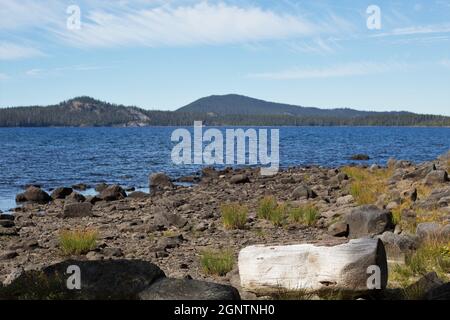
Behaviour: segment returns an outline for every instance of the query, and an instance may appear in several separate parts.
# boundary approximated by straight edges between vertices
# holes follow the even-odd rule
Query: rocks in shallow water
[[[52,199],[64,199],[73,192],[73,189],[68,187],[59,187],[52,191],[51,195],[50,195]]]
[[[296,187],[293,192],[292,195],[294,199],[298,199],[305,198],[307,199],[312,198],[316,198],[317,196],[317,195],[312,189],[305,185],[301,185],[297,187]]]
[[[113,185],[109,186],[105,189],[99,194],[99,198],[106,201],[111,201],[120,200],[126,198],[127,196],[126,192],[118,185]]]
[[[140,293],[139,296],[141,300],[240,300],[239,292],[235,288],[231,286],[202,281],[187,279],[178,279],[162,278]]]
[[[166,174],[162,173],[156,173],[151,175],[149,179],[149,183],[150,189],[152,193],[163,190],[166,188],[173,188],[173,184],[170,179]]]
[[[83,183],[78,183],[80,184],[76,184],[72,186],[72,189],[80,191],[84,191],[88,189],[89,187],[89,186]]]
[[[241,286],[246,290],[261,295],[280,292],[280,290],[297,290],[301,288],[307,291],[334,290],[367,291],[368,268],[374,265],[379,266],[381,273],[381,288],[385,288],[387,283],[387,263],[383,243],[377,239],[364,238],[353,240],[344,244],[332,246],[324,246],[313,244],[307,244],[280,246],[269,246],[261,245],[246,247],[240,251],[238,261]]]
[[[145,261],[137,260],[117,260],[83,261],[68,260],[63,262],[55,264],[38,271],[30,271],[24,272],[14,280],[7,286],[0,289],[0,298],[7,299],[47,299],[52,296],[55,299],[107,299],[139,299],[139,293],[147,288],[158,279],[165,277],[164,272],[154,264]],[[69,290],[66,285],[67,277],[67,271],[69,266],[76,266],[80,268],[81,278],[81,290]]]
[[[67,218],[82,217],[92,216],[93,215],[92,210],[92,204],[87,202],[80,203],[70,202],[72,203],[68,203],[64,204],[63,217]]]
[[[41,204],[45,204],[51,201],[52,199],[48,193],[37,187],[31,186],[27,188],[25,192],[17,195],[16,198],[16,202],[33,202]]]
[[[392,214],[386,210],[382,210],[377,207],[373,205],[364,205],[366,206],[361,206],[354,209],[349,213],[345,217],[346,222],[349,226],[349,238],[358,238],[368,236],[372,236],[376,235],[381,234],[386,231],[393,230],[394,226],[392,222]]]
[[[425,184],[430,185],[437,183],[444,183],[449,181],[448,175],[446,171],[444,170],[434,170],[427,174],[427,175],[424,180],[424,182]]]
[[[108,184],[104,183],[99,183],[101,184],[97,184],[95,187],[95,191],[100,193],[101,192],[107,188],[108,186]]]
[[[248,183],[250,181],[247,175],[243,174],[235,174],[237,175],[233,175],[230,179],[230,183],[235,184]]]
[[[370,160],[370,157],[366,154],[354,154],[356,155],[352,155],[350,159],[353,160],[364,160],[362,161]]]

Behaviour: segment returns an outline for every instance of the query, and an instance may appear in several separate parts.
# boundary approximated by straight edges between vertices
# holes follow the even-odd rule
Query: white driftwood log
[[[375,265],[380,268],[380,279],[381,287],[385,288],[387,281],[387,262],[383,243],[377,239],[363,238],[365,239],[356,239],[344,244],[333,246],[324,246],[309,244],[278,246],[269,246],[261,245],[246,247],[240,251],[238,261],[241,286],[245,290],[259,294],[277,293],[281,290],[293,291],[297,290],[314,291],[325,289],[360,291],[368,291],[367,280],[372,275],[368,271],[368,267]]]

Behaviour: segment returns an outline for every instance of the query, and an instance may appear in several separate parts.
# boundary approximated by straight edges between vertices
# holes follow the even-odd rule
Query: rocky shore
[[[88,264],[100,264],[103,269],[105,263],[133,261],[154,266],[168,279],[152,285],[148,282],[129,296],[146,299],[187,297],[194,292],[203,292],[202,286],[215,284],[227,285],[222,293],[209,298],[240,297],[244,299],[273,298],[241,288],[238,266],[238,255],[241,250],[252,245],[272,245],[313,244],[331,246],[347,243],[350,239],[379,238],[385,246],[389,268],[388,288],[398,293],[393,298],[450,298],[450,183],[447,173],[450,169],[450,152],[433,161],[417,164],[402,160],[390,160],[387,167],[358,165],[339,168],[308,167],[288,168],[273,176],[261,176],[256,168],[216,170],[212,168],[205,168],[200,176],[184,177],[181,181],[195,182],[192,186],[179,186],[163,173],[152,175],[149,179],[151,194],[140,192],[128,192],[118,185],[96,185],[97,196],[85,197],[71,187],[60,187],[49,194],[37,187],[31,186],[15,200],[25,203],[16,209],[13,216],[0,214],[0,281],[7,288],[23,278],[26,272],[55,270],[69,259]],[[61,246],[61,234],[66,230],[90,230],[96,233],[95,245],[86,252],[68,255]],[[231,267],[222,274],[208,271],[201,259],[206,251],[216,252],[225,251],[232,255]],[[245,222],[237,228],[230,228],[224,221],[224,206],[232,202],[245,208]],[[439,243],[435,252],[438,265],[410,265],[416,253],[427,248],[429,239]],[[274,199],[277,207],[273,209],[279,216],[278,220],[260,216],[264,199]],[[314,208],[308,220],[294,218],[296,211],[289,208]],[[191,292],[178,295],[182,288]],[[229,286],[236,288],[240,294],[231,290]],[[201,295],[192,295],[198,298],[208,298]],[[108,271],[122,270],[109,267]],[[275,298],[287,298],[279,295]]]

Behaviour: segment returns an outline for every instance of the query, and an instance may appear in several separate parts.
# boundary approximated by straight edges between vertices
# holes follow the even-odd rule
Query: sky
[[[39,0],[0,0],[0,107],[55,104],[77,96],[87,95],[105,101],[151,109],[174,110],[204,96],[234,93],[271,101],[325,108],[347,107],[362,110],[403,110],[415,112],[450,115],[450,0],[241,0],[206,1],[186,0]]]

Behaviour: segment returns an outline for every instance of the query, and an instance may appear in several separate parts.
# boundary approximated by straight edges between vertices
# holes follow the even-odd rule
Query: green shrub
[[[228,204],[222,204],[221,209],[222,220],[224,225],[226,229],[243,229],[247,221],[248,212],[248,208],[246,206],[240,205],[236,203],[232,203]]]
[[[60,232],[59,239],[59,244],[63,254],[68,255],[79,255],[84,254],[88,252],[96,247],[96,242],[98,235],[97,231],[90,229],[86,229],[84,230],[65,230]]]
[[[233,253],[229,250],[221,250],[217,251],[211,250],[206,250],[201,253],[200,261],[203,271],[208,274],[223,276],[227,274],[230,270],[231,271],[234,265],[234,258]]]

